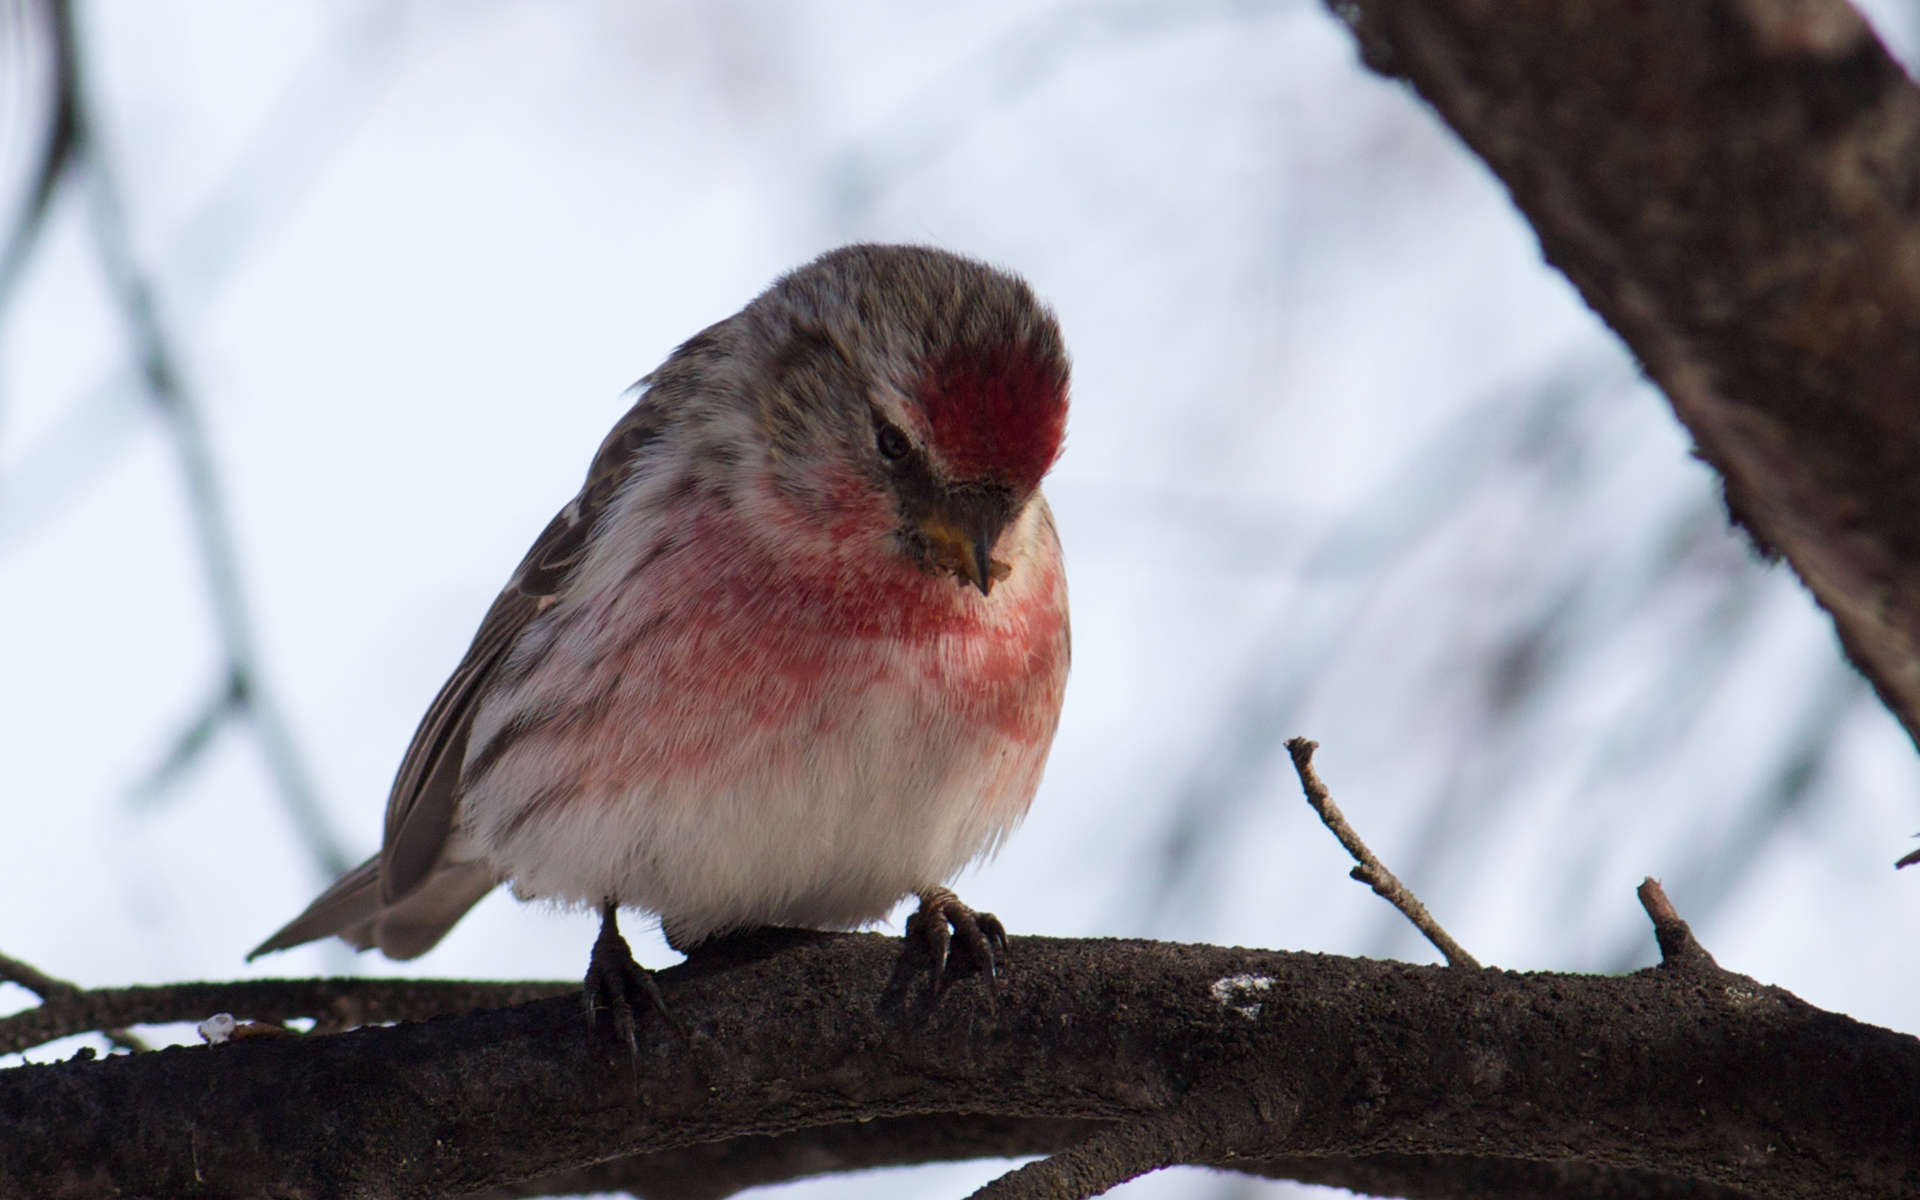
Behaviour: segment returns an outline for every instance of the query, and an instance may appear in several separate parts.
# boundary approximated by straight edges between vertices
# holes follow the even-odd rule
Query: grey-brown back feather
[[[440,866],[397,903],[382,906],[371,919],[340,931],[340,936],[358,948],[376,947],[389,958],[403,960],[417,957],[433,947],[467,911],[497,885],[498,880],[490,866],[483,863],[460,863]]]
[[[301,914],[250,952],[249,960],[267,953],[292,947],[346,930],[371,920],[380,908],[378,858],[373,858],[351,870],[311,903]]]
[[[398,903],[386,904],[380,897],[380,859],[372,858],[341,878],[294,920],[251,952],[248,959],[336,934],[359,950],[377,947],[391,959],[411,959],[430,949],[497,882],[490,868],[478,863],[452,864],[434,871]]]

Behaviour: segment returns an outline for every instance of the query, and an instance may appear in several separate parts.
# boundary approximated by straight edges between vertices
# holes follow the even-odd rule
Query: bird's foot
[[[651,972],[637,963],[617,926],[616,905],[611,900],[602,905],[602,927],[594,944],[584,983],[583,996],[591,1039],[613,1051],[623,1045],[632,1059],[638,1060],[637,1007],[644,1000],[662,1017],[677,1027]]]
[[[985,973],[990,989],[996,984],[999,965],[1007,956],[1007,937],[1003,924],[990,913],[978,912],[965,905],[949,888],[935,887],[918,893],[920,906],[907,922],[906,937],[926,947],[932,959],[935,989],[946,986],[950,947],[957,941],[962,950]]]

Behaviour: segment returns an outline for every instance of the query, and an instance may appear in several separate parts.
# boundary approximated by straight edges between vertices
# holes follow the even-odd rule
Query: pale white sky
[[[1323,742],[1320,768],[1353,822],[1481,960],[1521,969],[1617,969],[1655,956],[1632,887],[1660,875],[1721,963],[1875,1023],[1919,1029],[1920,880],[1889,869],[1920,824],[1920,774],[1908,739],[1837,667],[1831,630],[1787,571],[1758,568],[1713,510],[1713,484],[1663,403],[1539,250],[1494,180],[1405,89],[1362,72],[1346,35],[1315,3],[631,3],[115,2],[82,5],[88,81],[131,224],[219,458],[269,684],[286,709],[337,832],[357,856],[376,848],[387,784],[413,725],[526,544],[571,492],[631,381],[786,268],[846,240],[930,241],[1020,270],[1058,310],[1076,361],[1069,448],[1049,487],[1069,553],[1076,668],[1050,773],[1025,829],[960,887],[1019,933],[1127,935],[1431,958],[1365,888],[1299,799],[1280,742],[1298,732]],[[87,985],[401,968],[316,947],[245,966],[241,956],[323,886],[245,729],[229,728],[159,797],[128,801],[218,679],[218,647],[171,444],[139,391],[83,206],[69,190],[0,329],[0,725],[10,831],[0,949]],[[594,921],[517,904],[491,897],[410,974],[577,977]],[[977,1164],[794,1187],[787,1195],[963,1194],[998,1168]],[[26,73],[0,83],[0,169],[19,173],[39,111]],[[1830,744],[1803,803],[1777,824],[1753,816],[1799,744]],[[1129,1197],[1288,1194],[1187,1172],[1129,1184]],[[1911,63],[1917,23],[1882,24]],[[658,965],[674,958],[651,934],[635,950]]]

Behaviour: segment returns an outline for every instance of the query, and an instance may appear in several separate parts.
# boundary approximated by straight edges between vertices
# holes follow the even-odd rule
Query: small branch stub
[[[1678,970],[1711,971],[1721,970],[1716,961],[1694,938],[1687,923],[1680,917],[1658,881],[1648,876],[1637,889],[1638,898],[1653,924],[1664,966]]]

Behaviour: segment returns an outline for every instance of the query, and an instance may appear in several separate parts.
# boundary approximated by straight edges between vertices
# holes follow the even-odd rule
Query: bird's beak
[[[942,570],[950,572],[958,579],[976,588],[983,596],[990,595],[993,584],[1010,573],[1009,565],[992,560],[993,534],[986,530],[965,530],[938,515],[921,522],[921,531],[927,540],[934,563]]]
[[[966,568],[964,578],[978,589],[983,596],[989,595],[994,582],[993,565],[991,557],[992,544],[983,532],[975,536],[971,546],[971,554],[966,556]]]

